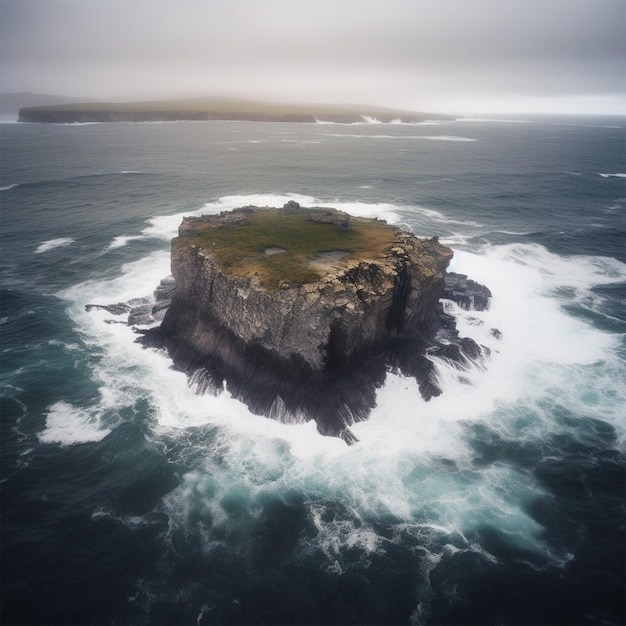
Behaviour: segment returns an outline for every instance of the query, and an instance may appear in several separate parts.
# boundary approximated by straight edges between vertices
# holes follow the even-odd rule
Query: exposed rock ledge
[[[415,377],[425,400],[440,394],[430,356],[440,355],[462,366],[485,357],[486,351],[469,338],[458,338],[453,318],[443,313],[439,298],[446,296],[466,307],[486,308],[490,294],[486,288],[458,275],[445,274],[453,253],[435,239],[421,239],[381,221],[352,217],[332,209],[303,209],[291,201],[282,209],[243,208],[216,216],[184,219],[172,244],[172,278],[161,283],[153,311],[157,319],[166,311],[160,326],[144,331],[140,340],[148,347],[166,347],[176,367],[186,372],[200,392],[219,392],[226,385],[232,395],[246,403],[252,412],[291,423],[314,419],[321,434],[342,437],[348,444],[357,441],[348,426],[366,418],[375,405],[376,393],[390,369]],[[142,314],[150,318],[149,305],[131,306],[129,323],[140,322]],[[302,240],[306,251],[294,250]],[[256,253],[250,254],[250,233]]]

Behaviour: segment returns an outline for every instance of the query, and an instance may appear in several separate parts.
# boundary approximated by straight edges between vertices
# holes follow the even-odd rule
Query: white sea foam
[[[36,249],[34,252],[36,254],[40,254],[46,252],[55,248],[62,247],[72,244],[75,240],[69,237],[63,238],[58,238],[42,242]]]
[[[604,178],[614,178],[612,177],[619,178],[626,178],[626,173],[599,173],[599,177],[600,176]]]
[[[416,138],[432,140],[441,141],[464,142],[473,142],[477,141],[476,139],[467,137],[460,136],[444,135],[433,135],[431,136],[426,136],[414,137]]]
[[[134,236],[130,235],[121,235],[123,236],[118,236],[114,238],[112,242],[109,244],[108,249],[115,249],[126,246],[132,241],[141,240],[146,238],[145,236],[137,235]]]
[[[367,123],[368,124],[381,124],[382,122],[376,118],[372,116],[364,115],[362,115],[363,122]]]
[[[55,339],[47,340],[47,344],[51,346],[55,346],[60,347],[66,351],[70,352],[74,352],[80,350],[81,346],[77,343],[68,343]]]
[[[494,294],[491,308],[482,315],[485,325],[474,328],[473,333],[488,333],[490,328],[497,328],[502,334],[501,346],[490,344],[496,351],[492,363],[484,375],[486,387],[495,390],[493,421],[512,438],[520,437],[517,420],[508,419],[501,403],[503,397],[510,403],[516,398],[520,405],[510,404],[510,410],[515,413],[521,409],[536,416],[536,421],[524,428],[524,436],[535,437],[539,442],[557,428],[554,415],[544,412],[545,400],[554,402],[556,393],[560,404],[575,414],[589,415],[589,391],[595,390],[592,414],[614,426],[619,441],[626,442],[626,427],[622,414],[626,391],[618,382],[626,373],[617,354],[619,337],[597,330],[585,322],[569,315],[562,306],[586,300],[593,291],[594,286],[626,282],[626,265],[612,258],[583,256],[565,257],[553,254],[538,244],[513,244],[486,248],[484,256],[457,252],[453,267],[488,285]],[[466,316],[459,316],[460,332],[468,330],[465,324]]]
[[[145,517],[130,515],[119,515],[101,507],[92,513],[91,518],[94,520],[106,519],[104,520],[114,520],[130,529],[134,529],[151,524]]]
[[[372,116],[362,115],[362,121],[350,122],[352,123],[328,121],[316,118],[315,119],[316,124],[323,125],[331,125],[343,127],[348,126],[359,126],[372,124],[373,125],[388,124],[410,126],[429,126],[442,125],[443,122],[432,120],[427,120],[419,122],[404,122],[399,118],[390,120],[389,122],[383,122]]]
[[[59,123],[53,122],[52,124],[56,126],[62,126],[65,128],[78,128],[86,126],[99,125],[106,123],[107,122],[99,122],[96,121],[92,122],[57,122]]]
[[[12,189],[18,186],[18,184],[11,184],[9,185],[0,187],[0,191],[7,191]]]
[[[578,359],[588,363],[600,357],[610,344],[609,336],[600,335],[562,313],[556,301],[548,296],[539,298],[536,294],[542,290],[552,291],[565,281],[571,286],[571,266],[567,264],[559,268],[560,257],[546,258],[547,253],[542,247],[524,246],[503,246],[490,251],[490,260],[481,266],[480,258],[458,252],[454,264],[454,269],[470,264],[468,273],[475,277],[485,274],[484,280],[498,296],[487,316],[494,318],[479,328],[471,327],[471,321],[464,321],[463,313],[457,312],[462,330],[476,336],[495,351],[501,348],[489,333],[491,327],[497,326],[507,337],[507,344],[517,351],[523,346],[532,359],[540,357],[566,363]],[[295,198],[306,204],[317,204],[316,199],[291,195],[283,196],[232,196],[206,205],[201,211],[215,212],[243,204],[276,205]],[[188,394],[185,377],[180,377],[178,387],[181,395],[173,404],[161,397],[159,403],[162,409],[161,424],[171,426],[175,425],[179,413],[176,409]],[[621,275],[621,266],[606,267],[607,261],[586,259],[583,263],[597,281],[618,281]],[[485,386],[459,386],[459,394],[469,394],[470,402],[464,401],[459,405],[465,407],[469,404],[487,411],[493,402],[488,393],[481,399]],[[333,203],[337,208],[362,214],[388,216],[391,205],[361,205],[357,203]],[[137,286],[131,281],[129,287],[114,295],[98,286],[99,302],[110,302],[138,295]],[[211,405],[211,413],[224,415],[239,405],[225,395],[218,398],[206,400]],[[495,370],[502,373],[497,385],[500,393],[511,387],[519,386],[519,377],[513,375],[500,363]],[[160,226],[164,240],[173,234],[181,216],[172,216],[171,224]],[[206,423],[206,410],[200,416],[189,406],[188,424]],[[167,275],[166,258],[162,258],[162,271],[152,272],[155,284],[161,276]],[[235,412],[245,421],[249,418],[247,409],[241,405]],[[253,417],[252,421],[262,430],[267,428],[267,420]],[[584,289],[590,276],[576,273],[580,278],[580,288]],[[494,376],[489,369],[489,373],[473,372],[468,375],[476,377]],[[466,419],[468,414],[457,410],[458,419]],[[519,293],[527,294],[526,301],[519,301]],[[445,365],[439,364],[442,376],[446,375]],[[545,323],[555,317],[558,323],[552,325]],[[357,427],[366,429],[373,419]],[[523,268],[529,264],[535,267],[531,272]],[[136,282],[146,285],[145,276]],[[197,397],[191,396],[188,400],[193,405]],[[414,390],[412,394],[420,404],[419,396]],[[551,274],[546,275],[545,267],[552,268]],[[613,279],[607,274],[607,270],[614,273]],[[444,396],[439,405],[447,404]],[[571,342],[570,337],[577,337],[577,342]],[[286,427],[305,430],[307,427]],[[554,335],[554,325],[560,332]],[[283,431],[285,427],[277,425],[278,430]],[[250,423],[246,421],[244,428],[250,427]]]
[[[477,543],[476,532],[485,525],[497,529],[508,541],[556,566],[566,561],[543,543],[542,528],[528,512],[533,499],[547,497],[531,473],[502,462],[477,465],[471,433],[475,426],[496,431],[501,439],[541,446],[565,428],[549,405],[558,403],[574,414],[594,416],[611,424],[624,440],[626,431],[621,414],[625,393],[619,381],[625,373],[614,353],[616,339],[569,315],[561,305],[588,294],[594,285],[616,283],[626,279],[626,266],[614,260],[596,257],[560,257],[537,245],[516,244],[484,248],[479,254],[457,251],[450,267],[488,285],[494,294],[490,309],[482,312],[464,312],[451,302],[446,305],[455,316],[461,333],[492,349],[489,362],[461,372],[443,359],[434,360],[444,394],[425,403],[414,380],[390,373],[368,420],[352,426],[360,442],[348,448],[340,439],[319,436],[313,422],[288,426],[253,414],[226,391],[219,395],[196,396],[183,373],[173,370],[165,353],[139,347],[131,330],[105,310],[84,311],[85,303],[115,303],[148,294],[169,271],[169,253],[165,250],[123,267],[117,279],[86,282],[58,294],[68,302],[68,311],[87,345],[97,347],[100,356],[91,373],[101,388],[98,402],[81,408],[62,400],[51,407],[40,440],[67,444],[100,439],[121,420],[120,413],[141,399],[149,405],[152,417],[151,436],[157,444],[167,446],[169,459],[192,468],[163,502],[172,531],[200,518],[205,551],[229,541],[227,529],[243,522],[231,514],[227,503],[235,501],[252,520],[259,516],[264,498],[303,492],[313,532],[297,549],[324,554],[325,569],[341,573],[349,565],[344,554],[357,553],[365,563],[397,538],[412,536],[432,552],[433,562],[471,550],[487,560],[495,558]],[[295,194],[226,195],[191,213],[214,213],[244,205],[279,206],[292,199],[305,206],[328,205],[351,213],[396,221],[408,211],[395,205],[327,201]],[[183,214],[153,218],[144,233],[167,241],[174,234]],[[385,540],[374,527],[383,520],[393,528]],[[238,541],[254,541],[243,526],[238,526]],[[436,221],[448,218],[434,211],[427,218]],[[413,221],[421,214],[412,208]]]
[[[110,433],[110,429],[103,428],[99,409],[92,411],[75,407],[69,403],[62,401],[54,403],[49,409],[46,418],[46,425],[44,430],[38,434],[39,440],[44,443],[57,443],[68,445],[99,441]]]
[[[453,224],[462,225],[466,227],[469,226],[478,228],[482,225],[474,221],[449,217],[442,213],[436,210],[421,206],[417,206],[413,209],[418,213],[437,223],[446,224]]]
[[[468,117],[460,117],[455,120],[455,122],[475,122],[498,123],[531,124],[535,122],[528,120],[511,119],[497,118],[490,118]]]
[[[528,236],[532,234],[530,231],[518,231],[499,229],[500,230],[493,231],[491,232],[495,234],[499,234],[510,235],[520,237],[524,236]]]
[[[417,126],[440,126],[446,123],[445,122],[437,121],[432,120],[432,121],[428,120],[419,122],[404,122],[400,119],[393,119],[389,123],[394,125]]]

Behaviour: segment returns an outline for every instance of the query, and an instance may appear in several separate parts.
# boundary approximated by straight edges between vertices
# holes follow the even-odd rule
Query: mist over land
[[[446,115],[394,109],[369,105],[307,104],[261,101],[225,97],[221,98],[202,98],[137,102],[82,102],[23,107],[19,108],[19,121],[28,122],[74,123],[79,122],[152,121],[166,121],[189,120],[197,121],[216,120],[273,122],[317,122],[354,123],[370,120],[385,122],[418,123],[430,119],[453,119]]]

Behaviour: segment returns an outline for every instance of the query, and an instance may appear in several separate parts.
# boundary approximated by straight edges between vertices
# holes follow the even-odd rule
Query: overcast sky
[[[228,95],[286,101],[364,103],[418,110],[460,113],[538,111],[626,113],[626,0],[70,0],[0,0],[0,91],[26,91],[103,99],[146,99],[194,95]]]

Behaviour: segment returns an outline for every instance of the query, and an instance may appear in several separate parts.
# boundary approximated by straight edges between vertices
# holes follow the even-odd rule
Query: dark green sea
[[[51,125],[4,123],[0,125],[1,295],[1,621],[5,624],[623,624],[625,620],[626,284],[626,119],[561,117],[512,120],[470,120],[414,125],[365,123],[356,125],[223,122]],[[461,333],[492,349],[487,365],[461,372],[441,358],[434,361],[443,394],[425,403],[414,380],[389,373],[370,418],[351,427],[360,442],[352,446],[317,433],[314,423],[287,425],[254,415],[228,394],[199,396],[164,353],[140,347],[131,328],[106,310],[84,310],[89,303],[109,304],[149,296],[169,270],[169,243],[184,215],[200,215],[247,205],[280,206],[292,198],[305,206],[328,206],[401,225],[419,236],[437,237],[456,251],[450,268],[487,285],[494,295],[489,310],[477,313],[446,304]]]

